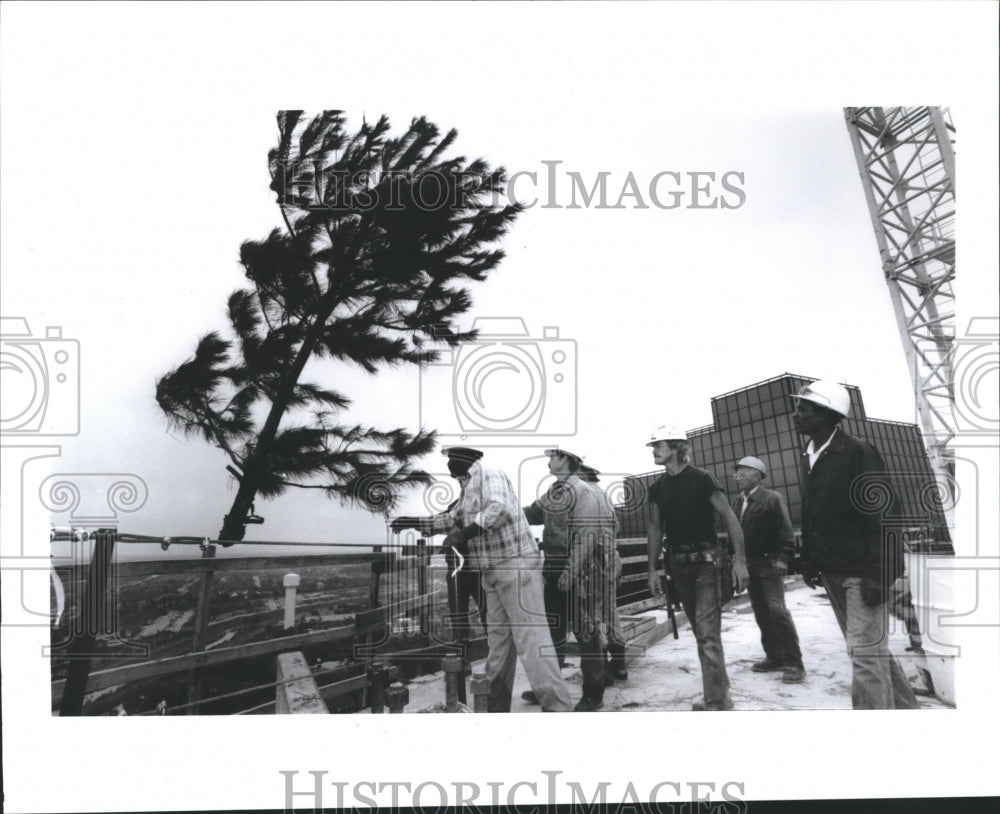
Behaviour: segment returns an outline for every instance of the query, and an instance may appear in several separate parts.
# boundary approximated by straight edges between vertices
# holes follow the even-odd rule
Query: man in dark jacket
[[[838,426],[850,409],[849,393],[840,384],[823,380],[804,387],[793,397],[797,403],[793,417],[797,430],[811,439],[802,454],[803,514],[803,577],[807,585],[814,588],[820,575],[847,643],[853,667],[852,704],[855,709],[919,708],[915,696],[887,644],[889,588],[902,572],[901,543],[889,548],[882,535],[882,515],[892,503],[892,490],[882,459],[872,445],[849,436]]]
[[[752,665],[754,672],[781,672],[784,683],[801,683],[805,677],[797,631],[785,603],[784,580],[794,553],[795,537],[787,506],[779,493],[763,486],[762,482],[766,476],[766,464],[755,456],[747,456],[738,461],[734,474],[740,492],[733,500],[732,507],[742,527],[749,574],[748,592],[757,624],[760,630],[765,659]]]

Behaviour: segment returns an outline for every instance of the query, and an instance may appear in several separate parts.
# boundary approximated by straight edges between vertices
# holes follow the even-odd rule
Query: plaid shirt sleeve
[[[478,511],[466,518],[467,523],[476,523],[485,530],[495,531],[505,524],[514,520],[522,511],[509,481],[504,473],[496,469],[490,469],[480,466],[470,479],[469,485],[470,491],[476,490],[478,498]]]
[[[455,515],[457,504],[454,508],[432,515],[433,524],[433,534],[446,534],[458,529],[458,522]]]
[[[487,468],[477,463],[470,470],[461,502],[461,524],[477,523],[485,532],[470,541],[470,551],[474,567],[487,568],[512,557],[537,554],[538,550],[512,486],[504,473],[497,469]]]

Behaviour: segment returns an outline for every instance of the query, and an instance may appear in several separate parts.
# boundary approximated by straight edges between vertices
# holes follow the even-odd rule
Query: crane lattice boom
[[[955,321],[953,282],[955,274],[955,188],[954,129],[948,108],[936,107],[845,107],[845,116],[871,216],[885,276],[914,385],[918,420],[938,482],[953,483],[953,453],[948,444],[954,436],[954,377],[952,368]]]

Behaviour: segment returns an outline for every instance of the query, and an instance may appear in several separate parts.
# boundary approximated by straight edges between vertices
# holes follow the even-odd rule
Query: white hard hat
[[[845,417],[850,413],[850,397],[846,388],[835,382],[828,380],[819,380],[803,387],[790,398],[805,400],[831,410]]]
[[[544,450],[544,454],[550,457],[555,454],[562,454],[573,458],[582,464],[585,458],[585,456],[568,449],[556,447]]]
[[[650,446],[660,441],[678,440],[679,441],[687,441],[688,439],[686,432],[675,425],[671,424],[664,424],[656,427],[652,432],[646,445]]]
[[[759,459],[753,456],[746,456],[738,461],[736,465],[736,469],[743,467],[753,469],[759,472],[763,475],[766,475],[766,465]]]

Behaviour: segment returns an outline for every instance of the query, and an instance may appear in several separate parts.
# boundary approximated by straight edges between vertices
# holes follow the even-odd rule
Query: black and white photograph
[[[1000,792],[991,759],[1000,672],[1000,305],[998,301],[998,6],[984,2],[4,3],[0,31],[0,546],[4,810],[38,812],[459,808],[747,812],[767,801],[987,798]]]

